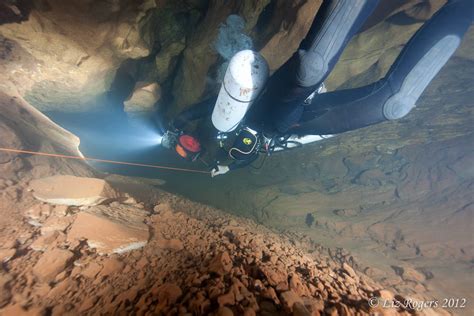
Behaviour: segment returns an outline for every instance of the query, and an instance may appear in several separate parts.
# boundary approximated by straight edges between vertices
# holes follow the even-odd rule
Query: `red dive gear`
[[[175,148],[176,152],[182,157],[189,160],[195,160],[198,156],[201,151],[201,146],[198,140],[195,138],[189,135],[182,135],[178,137],[178,142]]]

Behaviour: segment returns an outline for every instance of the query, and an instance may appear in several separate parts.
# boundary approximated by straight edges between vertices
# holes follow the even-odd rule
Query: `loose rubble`
[[[25,221],[35,221],[35,225],[29,223],[27,232],[16,232],[17,239],[8,243],[1,250],[3,265],[0,271],[0,314],[25,313],[58,315],[71,314],[208,315],[314,315],[326,314],[337,315],[374,314],[382,310],[370,308],[368,301],[370,297],[396,298],[395,294],[388,291],[364,274],[356,270],[344,256],[339,256],[337,260],[330,256],[331,252],[306,238],[290,235],[278,235],[250,220],[234,217],[218,210],[182,199],[163,192],[150,210],[132,198],[102,201],[102,206],[56,206],[37,201],[23,212]],[[408,314],[409,311],[391,309],[383,312]],[[403,270],[404,276],[417,276],[413,271]],[[63,199],[57,194],[53,200]]]

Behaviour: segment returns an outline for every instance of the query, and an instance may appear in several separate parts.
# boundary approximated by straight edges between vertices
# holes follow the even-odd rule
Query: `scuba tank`
[[[252,104],[264,88],[269,75],[269,68],[265,59],[257,52],[249,50],[243,50],[234,55],[231,60],[227,69],[212,115],[212,123],[217,130],[224,133],[231,132],[237,128]]]

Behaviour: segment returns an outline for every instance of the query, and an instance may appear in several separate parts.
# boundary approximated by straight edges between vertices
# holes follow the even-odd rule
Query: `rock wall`
[[[56,174],[73,174],[87,176],[93,175],[95,172],[80,160],[68,160],[57,158],[36,156],[25,154],[9,153],[0,151],[0,210],[1,214],[0,227],[0,238],[3,244],[17,228],[27,226],[23,220],[21,214],[16,211],[20,208],[28,207],[31,200],[25,198],[25,189],[29,181],[35,178]],[[18,95],[7,95],[0,91],[0,148],[46,152],[77,156],[81,155],[78,149],[79,139],[54,123],[26,102]]]
[[[231,14],[238,14],[246,20],[245,29],[268,57],[274,70],[290,56],[309,27],[310,23],[320,4],[320,0],[275,1],[276,8],[270,8],[270,0],[248,1],[137,1],[81,1],[35,0],[28,3],[14,0],[2,5],[5,9],[0,17],[0,61],[9,64],[8,71],[4,72],[4,78],[0,83],[4,89],[15,90],[29,102],[42,111],[85,111],[96,110],[111,100],[104,97],[107,91],[120,95],[118,101],[123,102],[133,90],[135,82],[163,85],[163,102],[175,112],[197,101],[207,92],[217,90],[215,70],[222,61],[213,47],[220,24]],[[284,40],[287,44],[280,48],[278,56],[274,54],[274,47]],[[149,104],[143,107],[143,111],[150,111]],[[271,18],[263,17],[266,9]],[[283,16],[275,12],[287,12]],[[11,53],[11,47],[15,47],[15,52]]]
[[[71,1],[31,1],[31,11],[22,17],[23,22],[0,25],[0,35],[3,41],[19,47],[25,52],[23,58],[16,58],[9,71],[5,73],[7,81],[1,83],[15,87],[25,99],[41,110],[82,111],[94,106],[98,106],[98,97],[108,89],[117,68],[125,59],[149,56],[152,48],[141,38],[139,21],[144,14],[145,7],[136,5],[135,1]]]

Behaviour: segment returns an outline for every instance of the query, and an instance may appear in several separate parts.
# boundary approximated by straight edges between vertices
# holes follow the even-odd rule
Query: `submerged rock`
[[[100,179],[92,178],[78,177],[66,175],[60,175],[31,181],[30,186],[33,191],[34,197],[41,201],[55,204],[75,206],[86,206],[97,205],[107,200],[117,198],[121,195],[113,189],[106,181]]]
[[[212,259],[209,265],[209,271],[217,274],[222,276],[230,272],[231,269],[233,264],[228,252],[223,252],[221,253],[220,253]]]
[[[126,112],[146,112],[155,110],[155,104],[160,100],[161,94],[161,90],[160,86],[156,83],[147,84],[139,81],[136,85],[132,95],[124,102]]]
[[[33,268],[33,272],[36,277],[41,281],[45,282],[49,282],[53,281],[56,276],[65,269],[67,265],[73,257],[73,253],[67,250],[55,249],[48,252],[44,253],[36,264]]]
[[[99,206],[91,208],[86,212],[79,213],[70,230],[67,237],[69,241],[80,240],[85,239],[90,247],[95,249],[101,254],[122,253],[141,248],[147,244],[149,237],[149,232],[148,227],[144,222],[147,213],[141,209],[122,205],[117,207],[105,207]]]
[[[9,261],[15,254],[16,252],[16,250],[12,248],[8,249],[0,248],[0,263]]]

